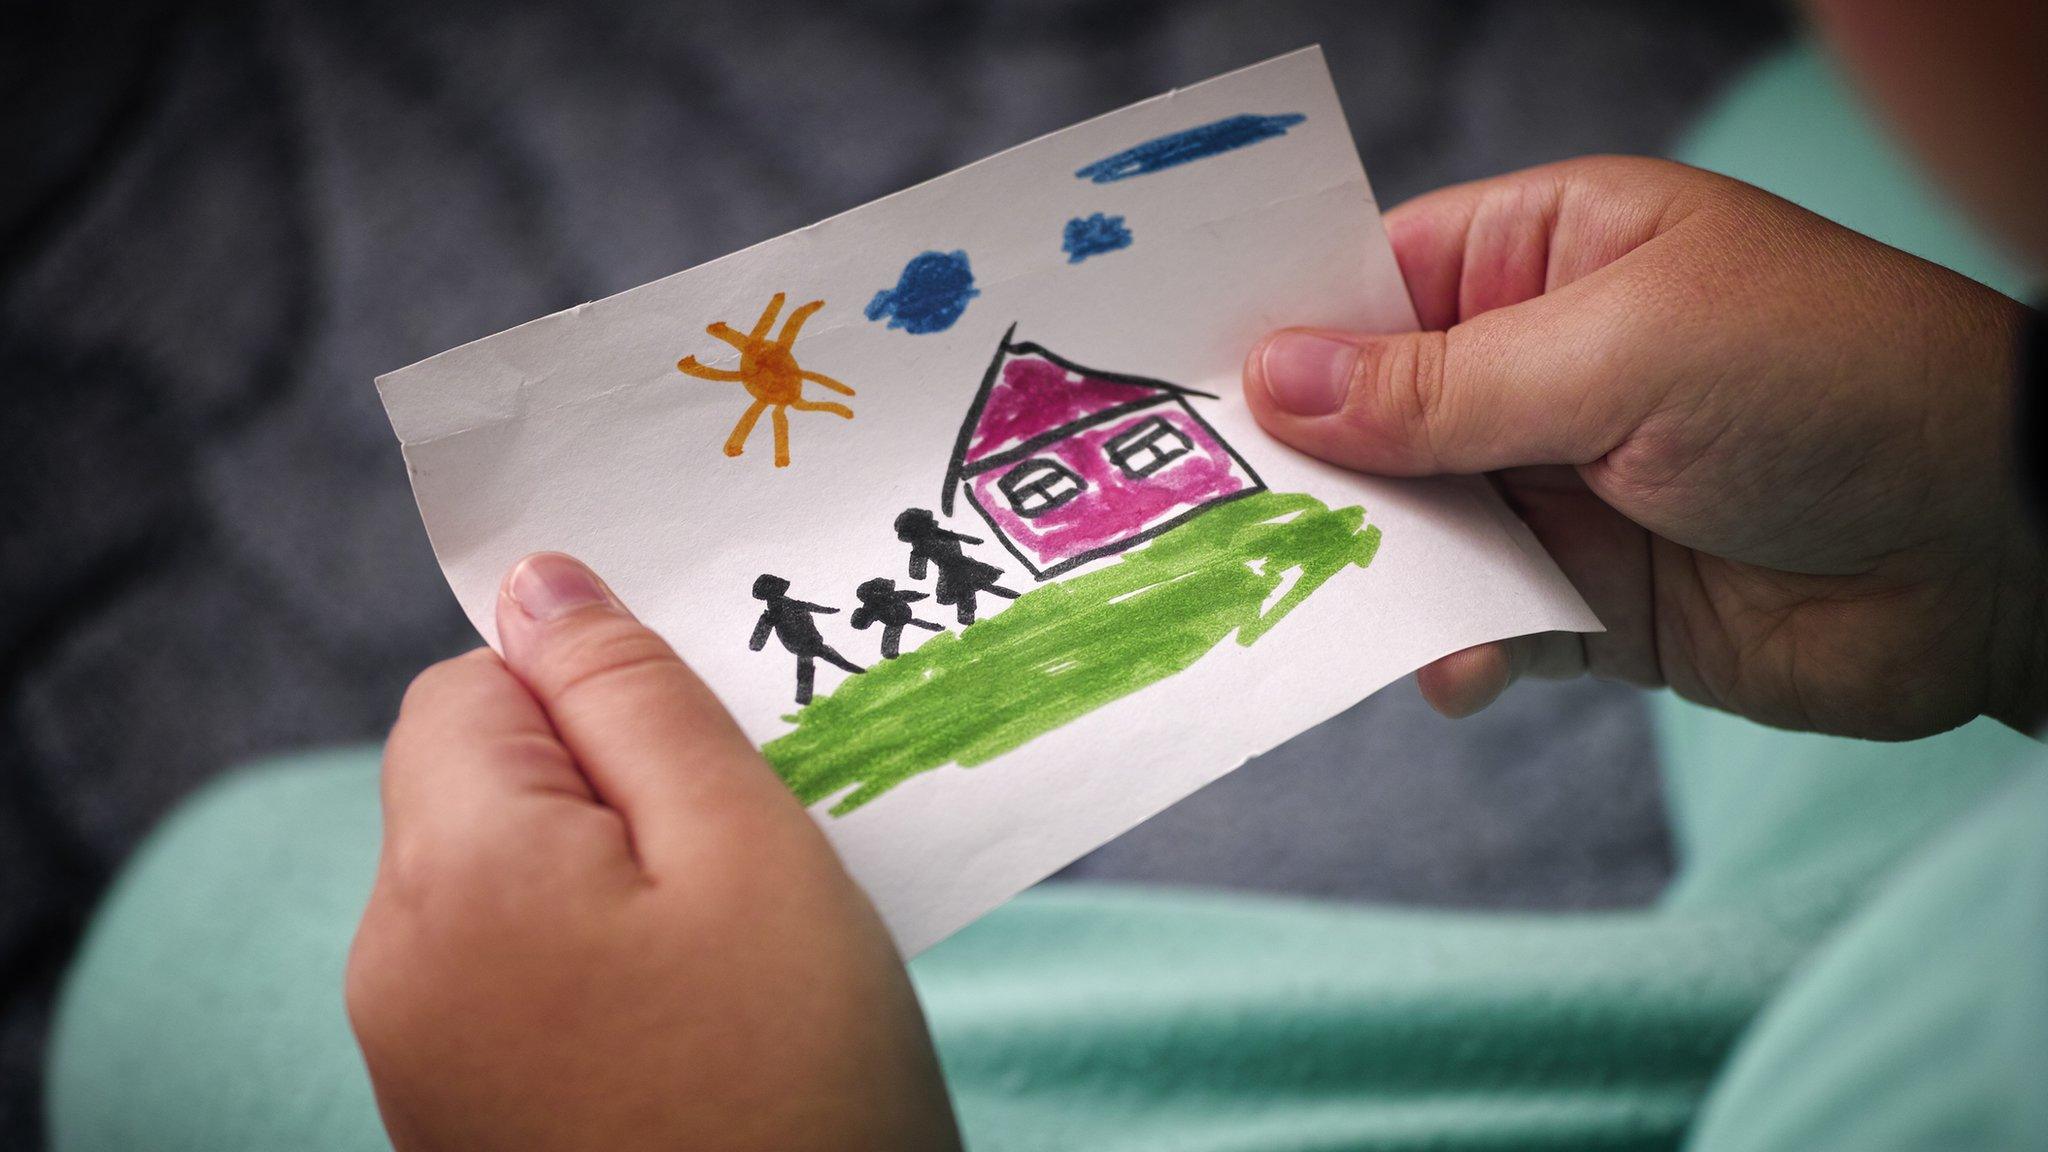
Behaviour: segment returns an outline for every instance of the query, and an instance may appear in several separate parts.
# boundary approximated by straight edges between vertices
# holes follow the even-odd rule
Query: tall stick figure
[[[958,623],[970,625],[975,619],[977,594],[984,591],[1010,599],[1018,598],[1019,593],[997,585],[995,581],[1001,574],[1001,569],[963,554],[961,544],[982,544],[980,539],[940,528],[930,510],[913,508],[900,513],[894,523],[898,538],[910,545],[909,574],[912,579],[925,579],[929,567],[937,568],[936,603],[956,606]]]

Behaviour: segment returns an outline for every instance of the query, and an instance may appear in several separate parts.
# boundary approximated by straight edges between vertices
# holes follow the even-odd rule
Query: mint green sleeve
[[[1888,878],[1856,916],[1803,965],[1750,1029],[1708,1100],[1689,1147],[1695,1152],[1931,1152],[2048,1149],[2048,765],[2022,774]]]

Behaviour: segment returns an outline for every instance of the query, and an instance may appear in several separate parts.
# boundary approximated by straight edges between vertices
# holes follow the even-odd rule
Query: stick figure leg
[[[896,658],[900,653],[900,639],[902,631],[902,625],[884,625],[881,647],[882,656],[886,659]]]
[[[846,671],[857,674],[865,670],[861,667],[854,664],[830,647],[821,646],[820,651],[816,654],[821,658]]]
[[[812,700],[815,671],[815,662],[810,654],[802,654],[797,657],[796,688],[795,700],[798,705],[808,704]]]

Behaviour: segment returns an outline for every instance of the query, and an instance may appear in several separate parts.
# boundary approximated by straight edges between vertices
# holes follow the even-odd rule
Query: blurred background
[[[0,397],[0,1119],[0,1147],[38,1147],[39,1064],[52,995],[96,898],[140,839],[184,796],[239,764],[300,748],[378,740],[417,669],[476,643],[435,568],[370,379],[442,349],[718,256],[1081,119],[1309,43],[1323,43],[1375,189],[1387,205],[1442,184],[1590,151],[1663,152],[1703,104],[1790,32],[1779,5],[1759,2],[1015,2],[968,5],[915,0],[429,5],[388,1],[356,4],[8,4],[0,18]],[[1672,864],[1643,702],[1615,685],[1522,685],[1478,721],[1443,723],[1404,682],[1273,753],[1066,871],[1059,882],[1111,879],[1221,885],[1347,899],[1522,909],[1624,907],[1653,899]]]

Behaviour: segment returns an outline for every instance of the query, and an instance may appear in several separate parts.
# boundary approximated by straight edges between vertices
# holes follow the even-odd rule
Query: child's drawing
[[[455,350],[379,380],[437,553],[467,613],[491,638],[503,570],[536,548],[563,548],[594,561],[650,627],[675,644],[813,815],[907,953],[928,945],[1026,884],[1438,653],[1525,632],[1598,627],[1580,599],[1481,478],[1391,481],[1322,465],[1266,439],[1234,391],[1248,342],[1279,324],[1387,333],[1412,329],[1416,316],[1321,56],[1311,49],[1106,116],[694,269]]]
[[[1148,174],[1234,150],[1287,134],[1289,129],[1307,120],[1302,114],[1261,115],[1240,114],[1149,140],[1077,170],[1076,176],[1102,185],[1136,176]]]
[[[869,321],[887,320],[887,327],[919,335],[947,331],[964,312],[969,302],[979,295],[965,250],[947,252],[927,251],[911,259],[903,269],[894,288],[878,291],[863,312]]]
[[[1188,667],[1230,637],[1249,647],[1341,570],[1371,563],[1381,538],[1359,507],[1332,509],[1309,495],[1273,493],[1189,403],[1208,394],[1153,379],[1087,368],[1005,334],[963,421],[944,483],[943,508],[950,517],[958,488],[1041,585],[1021,594],[998,585],[1003,570],[967,553],[985,540],[947,528],[929,509],[909,508],[894,519],[897,537],[910,545],[909,574],[914,581],[936,574],[935,603],[954,607],[963,630],[956,634],[915,618],[910,605],[924,596],[881,578],[861,584],[854,628],[883,625],[882,662],[811,701],[809,654],[850,668],[825,645],[810,617],[822,609],[785,599],[783,583],[756,592],[771,603],[753,637],[757,650],[774,627],[799,657],[799,703],[792,731],[767,743],[763,753],[806,804],[837,798],[831,811],[841,816],[918,774],[952,763],[971,768]],[[977,598],[983,591],[1015,602],[977,623]],[[908,653],[899,648],[906,625],[937,633]],[[1051,578],[1115,553],[1125,553],[1115,564],[1057,581]]]
[[[1020,594],[994,583],[1002,575],[999,568],[965,555],[962,546],[984,543],[981,539],[940,528],[931,511],[912,507],[897,516],[894,525],[898,538],[911,546],[908,568],[911,579],[924,579],[929,568],[937,568],[936,603],[954,607],[961,626],[975,622],[978,594],[984,592],[1014,600]]]
[[[694,356],[685,356],[676,365],[681,372],[700,379],[741,383],[754,399],[734,427],[723,448],[726,456],[740,456],[762,411],[771,411],[775,467],[786,467],[790,462],[787,410],[827,412],[851,420],[855,413],[840,403],[806,400],[801,393],[806,380],[846,396],[856,395],[854,389],[824,374],[800,368],[791,349],[806,320],[824,305],[824,300],[814,300],[794,309],[773,341],[767,337],[785,301],[785,293],[775,293],[750,333],[742,334],[720,321],[707,326],[707,333],[734,346],[742,354],[737,371],[701,365]]]
[[[1006,333],[960,431],[942,495],[942,509],[951,515],[956,488],[965,487],[968,500],[1009,550],[1041,580],[1127,548],[1171,528],[1216,503],[1264,490],[1259,477],[1191,407],[1189,397],[1215,397],[1157,380],[1081,367],[1032,343],[1013,343]]]
[[[791,717],[794,729],[764,745],[763,753],[806,805],[834,798],[833,815],[849,813],[915,775],[950,764],[978,766],[1105,705],[1187,669],[1230,636],[1249,647],[1345,567],[1370,565],[1381,538],[1359,507],[1332,509],[1309,495],[1262,492],[1218,506],[1103,568],[1033,588],[1002,611],[959,632],[935,635],[914,650],[850,678]]]
[[[753,596],[766,604],[749,641],[750,650],[761,651],[772,633],[797,660],[795,700],[800,706],[812,700],[816,659],[823,659],[851,673],[860,674],[863,669],[844,658],[826,643],[812,617],[821,614],[837,614],[838,609],[797,600],[788,596],[789,582],[781,577],[763,573],[753,584]]]
[[[898,589],[892,579],[879,577],[863,582],[855,592],[861,604],[850,616],[849,623],[855,630],[865,630],[879,623],[882,629],[880,649],[883,659],[894,659],[900,655],[901,635],[907,626],[934,632],[944,631],[942,625],[917,618],[911,605],[928,597],[925,593]]]
[[[1132,244],[1134,238],[1122,215],[1113,216],[1098,212],[1085,217],[1073,217],[1064,226],[1062,247],[1070,264],[1079,264],[1090,257],[1127,248]]]

